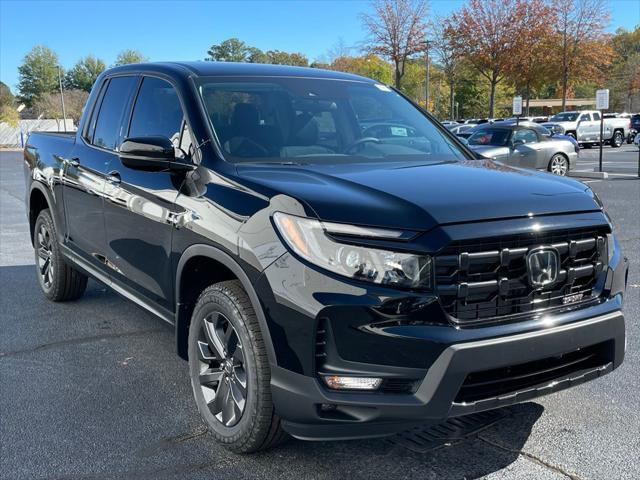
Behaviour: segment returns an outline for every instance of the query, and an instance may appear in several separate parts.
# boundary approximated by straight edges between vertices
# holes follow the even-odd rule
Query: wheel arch
[[[188,360],[188,334],[194,304],[184,294],[183,287],[188,279],[184,276],[189,274],[191,265],[195,262],[212,262],[223,268],[219,280],[238,279],[248,295],[258,320],[270,363],[276,365],[276,358],[270,333],[264,313],[258,296],[249,278],[237,261],[229,254],[213,246],[204,244],[196,244],[189,247],[183,252],[178,262],[176,273],[175,292],[175,326],[176,348],[178,354],[182,359]]]
[[[49,209],[57,232],[60,232],[56,219],[56,215],[52,207],[54,204],[48,189],[38,182],[33,182],[31,186],[27,204],[30,236],[32,244],[33,246],[34,234],[34,229],[36,220],[40,212],[45,209]]]

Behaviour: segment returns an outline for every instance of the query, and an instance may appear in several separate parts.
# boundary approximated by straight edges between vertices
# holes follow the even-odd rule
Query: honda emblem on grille
[[[557,279],[559,272],[559,256],[556,249],[549,247],[540,247],[532,250],[528,253],[526,260],[529,280],[532,286],[536,288],[541,288],[554,283]]]

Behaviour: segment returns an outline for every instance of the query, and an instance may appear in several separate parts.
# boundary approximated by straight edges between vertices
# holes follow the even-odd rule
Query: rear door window
[[[123,134],[125,113],[128,112],[132,94],[137,83],[138,77],[132,76],[116,77],[110,80],[103,98],[97,118],[93,135],[92,143],[96,146],[114,151],[118,145]]]
[[[593,115],[593,120],[598,121],[600,120],[600,113],[596,112],[595,112],[591,115]]]
[[[528,129],[521,129],[517,130],[514,136],[514,141],[521,141],[526,144],[533,143],[537,142],[538,140],[536,133],[532,130]]]

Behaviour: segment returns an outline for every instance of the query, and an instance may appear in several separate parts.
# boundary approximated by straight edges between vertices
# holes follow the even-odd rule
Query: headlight
[[[396,252],[372,248],[355,246],[337,242],[327,235],[327,225],[336,225],[335,233],[356,232],[367,232],[369,236],[380,238],[403,238],[403,232],[379,229],[367,229],[360,227],[335,224],[325,224],[315,219],[299,217],[278,212],[273,217],[278,230],[290,248],[302,258],[320,267],[343,276],[378,284],[410,288],[424,288],[428,289],[432,287],[432,260],[430,256]]]

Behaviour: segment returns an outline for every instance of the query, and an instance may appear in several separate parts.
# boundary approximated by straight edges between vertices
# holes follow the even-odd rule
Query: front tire
[[[275,414],[271,396],[269,362],[258,320],[248,297],[238,280],[216,283],[203,291],[198,300],[194,309],[189,330],[188,349],[190,377],[196,403],[200,414],[217,441],[236,453],[250,453],[267,449],[276,445],[286,438],[286,433],[282,430],[279,417]]]
[[[42,290],[46,297],[55,302],[74,300],[82,296],[86,288],[88,277],[67,264],[62,256],[58,242],[55,226],[49,209],[43,209],[39,214],[35,222],[33,239],[38,280]]]
[[[554,155],[551,159],[549,163],[549,167],[548,168],[550,172],[556,175],[562,176],[566,176],[569,170],[569,160],[562,154],[559,153]]]

